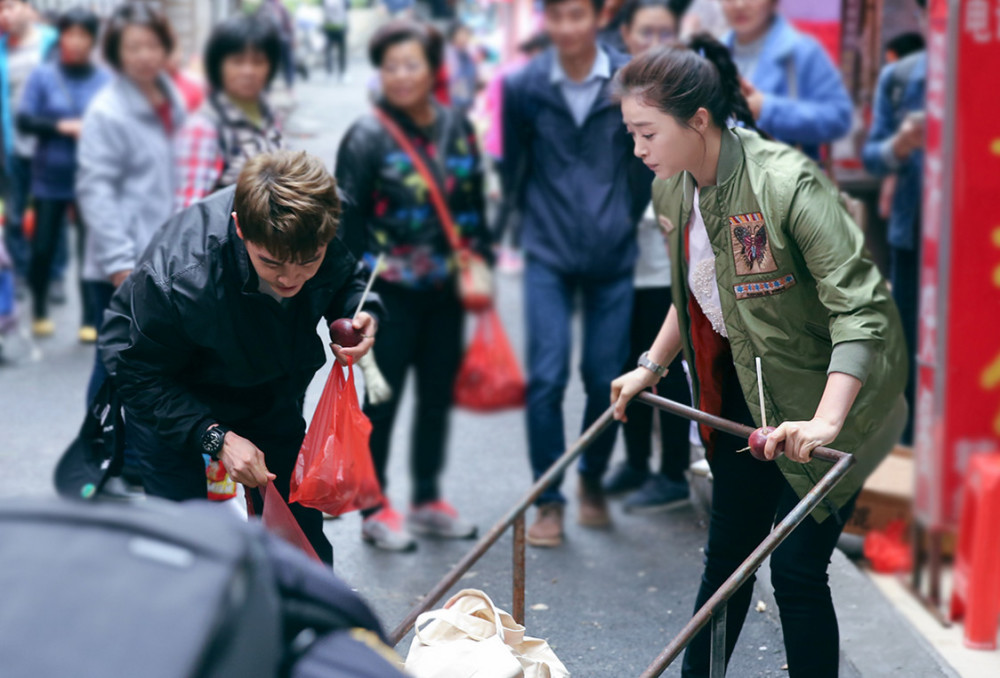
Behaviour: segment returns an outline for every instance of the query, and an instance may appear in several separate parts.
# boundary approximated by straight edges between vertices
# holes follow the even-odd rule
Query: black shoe
[[[627,463],[621,463],[614,468],[608,475],[603,483],[603,490],[606,495],[620,495],[638,489],[646,480],[649,476],[649,472],[645,470],[641,471],[635,469]]]
[[[690,493],[687,481],[677,482],[673,481],[661,474],[654,474],[648,478],[641,488],[629,496],[623,503],[623,508],[626,512],[635,514],[663,512],[678,507],[689,501]]]
[[[56,279],[50,283],[49,296],[49,302],[54,305],[62,305],[66,303],[67,298],[64,281],[60,279]]]

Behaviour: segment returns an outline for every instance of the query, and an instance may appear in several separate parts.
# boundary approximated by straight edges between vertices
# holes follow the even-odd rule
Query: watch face
[[[213,455],[221,450],[224,439],[224,433],[217,428],[214,428],[207,431],[203,439],[203,448],[206,453]]]

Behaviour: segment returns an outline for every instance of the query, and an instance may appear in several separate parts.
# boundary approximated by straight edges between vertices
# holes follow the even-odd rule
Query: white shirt
[[[634,284],[637,289],[664,288],[671,286],[671,265],[666,240],[651,205],[647,209],[639,225],[637,234],[639,253],[635,268]]]
[[[715,257],[703,218],[700,211],[699,199],[700,195],[697,187],[694,192],[694,199],[688,237],[688,284],[692,294],[715,331],[722,336],[728,338],[727,331],[724,322],[715,268]]]
[[[558,54],[553,53],[553,64],[550,76],[550,81],[559,88],[577,126],[582,127],[604,84],[611,76],[611,65],[609,56],[604,50],[598,47],[596,56],[590,72],[583,81],[579,82],[572,81],[565,72],[559,61]]]

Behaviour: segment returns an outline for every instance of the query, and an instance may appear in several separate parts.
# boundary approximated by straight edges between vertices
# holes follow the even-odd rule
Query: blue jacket
[[[766,37],[755,71],[749,81],[766,96],[757,126],[776,139],[793,145],[800,144],[803,151],[814,158],[818,157],[818,146],[835,140],[843,136],[850,130],[852,119],[852,105],[839,72],[821,45],[812,37],[799,32],[782,17],[777,14]],[[732,50],[735,39],[733,32],[728,32],[722,41]]]
[[[872,123],[868,138],[862,150],[862,158],[866,169],[874,175],[883,176],[892,173],[898,174],[888,228],[888,241],[892,247],[911,250],[915,248],[919,228],[918,219],[922,199],[923,151],[918,149],[902,162],[892,152],[891,139],[908,113],[925,110],[926,52],[919,52],[893,64],[884,67],[879,78],[874,102]]]
[[[651,198],[652,173],[633,155],[634,145],[624,126],[619,106],[610,99],[610,81],[604,85],[582,126],[578,128],[559,88],[550,81],[555,51],[548,50],[505,79],[503,89],[504,185],[522,216],[524,254],[564,273],[602,279],[631,274],[638,253],[636,227]],[[629,57],[603,47],[609,53],[612,75],[627,62]]]
[[[63,119],[82,119],[91,100],[112,78],[104,68],[94,67],[90,71],[72,75],[58,63],[43,63],[33,71],[26,85],[18,113],[18,124],[25,131],[36,134],[39,140],[32,165],[31,193],[37,198],[65,200],[73,200],[75,193],[74,186],[76,167],[76,139],[59,133],[54,126]]]

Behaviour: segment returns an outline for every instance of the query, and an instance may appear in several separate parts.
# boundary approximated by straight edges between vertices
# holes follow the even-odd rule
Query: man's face
[[[544,26],[555,48],[562,57],[573,58],[587,53],[595,45],[598,32],[598,17],[591,0],[563,0],[546,5],[544,15]]]
[[[258,244],[248,241],[244,238],[237,219],[237,233],[243,241],[253,267],[259,278],[265,282],[282,298],[292,298],[301,290],[305,283],[316,275],[325,257],[327,245],[321,246],[316,252],[297,261],[282,260]]]

